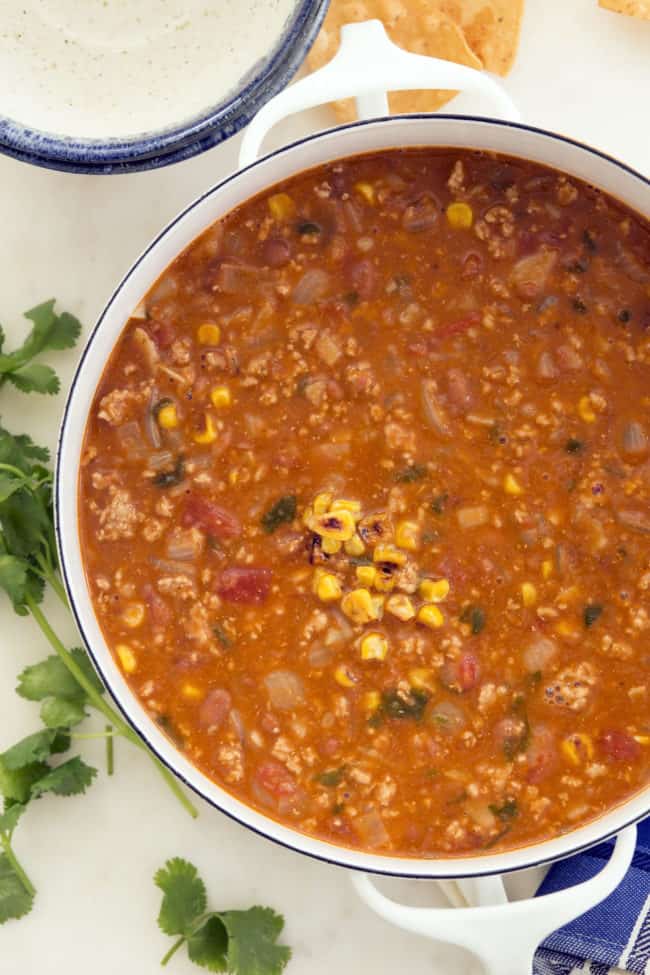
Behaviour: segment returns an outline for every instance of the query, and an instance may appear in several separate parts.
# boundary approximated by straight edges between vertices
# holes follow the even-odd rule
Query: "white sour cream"
[[[125,138],[172,127],[206,111],[238,88],[240,79],[276,45],[295,6],[295,0],[30,0],[0,0],[0,115],[29,127],[54,134],[85,138]]]

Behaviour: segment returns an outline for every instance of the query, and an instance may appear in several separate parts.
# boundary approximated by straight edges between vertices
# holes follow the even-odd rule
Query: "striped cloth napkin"
[[[637,975],[650,975],[650,818],[639,825],[637,846],[631,867],[620,886],[602,903],[551,935],[535,953],[534,975],[615,975],[620,972],[631,972]],[[612,844],[608,842],[554,865],[550,870],[537,892],[538,896],[572,886],[593,876],[610,856]]]

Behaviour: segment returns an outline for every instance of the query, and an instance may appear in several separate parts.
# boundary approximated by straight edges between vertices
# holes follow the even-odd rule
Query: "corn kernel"
[[[342,545],[341,541],[335,539],[324,537],[321,542],[321,548],[324,553],[330,555],[337,554],[341,549]]]
[[[205,426],[204,430],[194,434],[193,439],[196,444],[209,444],[213,442],[217,439],[217,435],[211,415],[206,413],[205,418]]]
[[[392,572],[386,572],[379,570],[377,570],[374,582],[374,588],[380,592],[390,592],[394,589],[396,581]]]
[[[371,205],[373,205],[375,201],[375,191],[373,185],[367,182],[360,182],[355,183],[355,190]]]
[[[633,737],[636,742],[641,745],[646,746],[650,745],[650,736],[646,735],[634,735]]]
[[[410,670],[408,676],[411,687],[421,690],[434,690],[436,686],[434,674],[432,670],[424,668],[415,668]]]
[[[420,545],[420,528],[416,522],[404,520],[398,523],[395,534],[395,541],[397,546],[408,551],[416,551]]]
[[[335,499],[331,505],[331,511],[346,511],[351,513],[354,515],[361,515],[361,504],[358,500],[342,499]]]
[[[363,542],[359,536],[355,534],[353,537],[344,543],[345,552],[352,557],[360,557],[365,551],[365,547]]]
[[[372,714],[378,709],[381,703],[381,694],[377,691],[373,690],[364,693],[361,700],[362,707],[366,714]]]
[[[203,691],[195,685],[190,683],[186,683],[182,685],[182,692],[183,696],[191,700],[197,700],[203,697]]]
[[[320,493],[315,498],[313,504],[313,513],[316,515],[321,515],[326,513],[330,509],[332,502],[332,495],[328,493]]]
[[[218,324],[212,323],[204,323],[197,329],[197,338],[200,344],[207,345],[218,345],[221,338],[221,330]]]
[[[422,624],[430,628],[440,628],[444,623],[444,617],[440,609],[435,605],[428,604],[421,607],[417,614],[417,621]]]
[[[467,229],[471,227],[473,223],[473,213],[472,209],[468,204],[461,202],[456,202],[449,205],[446,210],[446,214],[447,220],[450,226],[455,229]]]
[[[552,560],[544,560],[542,563],[542,576],[544,580],[548,580],[553,573],[553,564]]]
[[[582,420],[588,423],[592,423],[596,421],[596,415],[592,407],[590,396],[586,395],[580,398],[578,405],[578,412]]]
[[[130,628],[136,628],[141,625],[145,617],[145,608],[143,604],[138,602],[127,604],[122,614],[122,621]]]
[[[210,396],[213,406],[218,409],[228,408],[232,403],[232,399],[230,389],[226,386],[217,386],[212,389]]]
[[[334,679],[343,687],[348,688],[353,687],[357,680],[357,678],[347,665],[341,664],[334,670]]]
[[[362,565],[356,567],[355,575],[358,582],[363,586],[369,588],[373,587],[378,574],[376,568],[371,565]]]
[[[279,221],[288,219],[295,214],[296,207],[294,202],[288,194],[284,193],[277,193],[269,197],[267,202],[270,211],[273,218]]]
[[[526,607],[532,607],[537,601],[537,590],[534,584],[530,582],[525,582],[521,584],[521,590],[523,605]]]
[[[364,660],[384,660],[388,653],[388,642],[386,638],[383,634],[376,632],[372,632],[364,636],[360,643],[361,658]]]
[[[393,594],[386,601],[386,610],[394,616],[405,622],[412,620],[415,615],[415,610],[411,600],[406,594]]]
[[[341,542],[351,539],[357,530],[353,516],[349,511],[342,509],[337,511],[329,510],[322,514],[314,514],[313,518],[308,522],[308,527],[324,539],[329,538]]]
[[[156,417],[159,426],[164,429],[172,429],[178,427],[178,416],[176,406],[172,403],[167,403],[158,410]]]
[[[342,594],[341,584],[338,578],[331,573],[323,572],[314,581],[315,589],[315,593],[321,601],[326,602],[336,601],[341,598]]]
[[[585,759],[589,760],[593,757],[594,751],[592,741],[589,735],[581,733],[577,733],[565,738],[561,744],[561,750],[566,759],[575,766],[579,766]]]
[[[503,486],[506,493],[515,496],[523,495],[523,489],[513,474],[508,474],[504,477]]]
[[[379,544],[374,548],[373,557],[374,562],[380,563],[384,562],[402,566],[406,563],[407,557],[405,553],[392,546],[384,544]]]
[[[364,624],[377,618],[376,609],[370,592],[364,588],[358,588],[346,594],[343,598],[341,604],[341,608],[345,615],[355,623],[360,624]]]
[[[428,603],[436,603],[441,602],[448,596],[450,589],[450,584],[448,580],[443,578],[438,580],[428,579],[421,580],[418,591],[421,598]]]
[[[127,674],[131,674],[136,670],[137,664],[136,656],[130,646],[126,644],[118,644],[115,649],[122,668]]]

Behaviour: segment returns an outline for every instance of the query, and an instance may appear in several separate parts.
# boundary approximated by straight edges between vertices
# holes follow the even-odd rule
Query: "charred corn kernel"
[[[232,402],[231,392],[228,386],[217,386],[212,389],[210,396],[213,406],[218,409],[223,409],[229,407]]]
[[[506,493],[515,496],[523,495],[523,489],[513,474],[508,474],[504,477],[503,486]]]
[[[534,584],[530,582],[525,582],[521,584],[521,592],[523,604],[526,607],[532,607],[537,601],[537,590]]]
[[[315,515],[321,515],[326,513],[330,508],[332,504],[332,495],[328,493],[320,493],[315,497],[312,508]]]
[[[353,687],[356,682],[356,677],[347,665],[343,664],[337,666],[334,672],[334,679],[343,687],[348,688]]]
[[[345,615],[355,623],[360,624],[364,624],[377,618],[375,605],[373,601],[371,593],[365,588],[358,588],[346,594],[343,598],[341,604],[341,608]]]
[[[419,526],[416,522],[406,520],[398,523],[396,528],[395,537],[395,542],[397,546],[408,551],[415,551],[419,548],[420,542],[420,530]]]
[[[375,201],[375,191],[373,185],[367,182],[360,181],[355,184],[355,190],[371,205],[373,205]]]
[[[473,223],[473,213],[472,209],[467,203],[459,202],[451,203],[447,208],[446,213],[447,220],[450,226],[455,229],[467,229],[471,227]]]
[[[194,434],[193,439],[195,443],[204,445],[214,442],[217,438],[217,434],[211,415],[206,413],[204,430]]]
[[[405,553],[392,546],[384,544],[378,544],[375,548],[373,554],[373,560],[377,563],[389,563],[402,566],[406,563],[407,557]]]
[[[314,579],[314,589],[315,593],[321,601],[326,602],[336,601],[341,598],[342,594],[341,584],[338,578],[331,573],[323,572]]]
[[[544,560],[542,563],[542,576],[544,580],[548,580],[553,573],[553,564],[552,560]]]
[[[321,544],[321,548],[324,553],[329,555],[333,555],[337,553],[341,550],[342,542],[331,538],[323,538]]]
[[[411,600],[406,594],[393,594],[386,601],[385,607],[388,612],[399,619],[405,622],[412,620],[415,615],[415,610]]]
[[[444,617],[440,609],[436,605],[428,604],[421,607],[417,614],[417,621],[422,624],[430,628],[440,628],[444,623]]]
[[[592,740],[588,735],[581,733],[576,733],[563,740],[561,744],[561,750],[565,758],[574,766],[579,766],[585,759],[590,760],[593,756],[594,752]]]
[[[419,586],[418,591],[421,598],[428,603],[437,603],[443,601],[449,593],[450,589],[450,584],[448,580],[443,578],[438,580],[428,579],[422,580]]]
[[[329,510],[322,514],[316,514],[309,520],[308,527],[324,539],[328,538],[342,543],[352,538],[356,530],[355,522],[352,514],[348,510],[340,509],[335,511]]]
[[[371,565],[356,566],[355,574],[357,581],[363,586],[369,588],[374,586],[378,574],[376,568]]]
[[[207,345],[218,345],[221,338],[221,330],[218,324],[212,323],[202,323],[197,330],[197,338],[200,344]]]
[[[145,617],[145,606],[141,603],[135,602],[127,605],[122,614],[122,621],[130,628],[136,628],[141,625]]]
[[[422,690],[431,690],[435,689],[435,678],[432,670],[424,668],[416,668],[409,671],[408,677],[411,687]]]
[[[137,664],[136,656],[130,646],[126,644],[118,644],[116,647],[116,653],[122,668],[126,674],[131,674],[136,670]]]
[[[378,709],[381,703],[381,696],[379,692],[372,690],[364,693],[361,700],[362,707],[366,714],[372,714]]]
[[[358,500],[342,499],[335,499],[331,505],[331,511],[346,511],[360,516],[361,512],[361,504]]]
[[[344,543],[345,552],[352,557],[359,557],[364,553],[365,549],[364,543],[358,535],[354,535],[353,537]]]
[[[373,632],[365,635],[360,642],[360,651],[362,660],[384,660],[388,653],[388,642],[386,638],[383,634],[377,632]]]
[[[183,696],[189,699],[193,700],[197,700],[203,697],[203,692],[200,688],[193,684],[189,683],[182,684],[182,692]]]
[[[277,221],[285,220],[294,215],[296,210],[295,203],[289,195],[285,193],[272,194],[268,199],[268,207],[271,214]]]
[[[157,413],[157,421],[159,426],[164,429],[175,429],[178,425],[178,416],[176,406],[172,403],[168,403],[160,408]]]
[[[636,742],[643,746],[647,746],[650,745],[650,736],[646,735],[634,735],[633,737]]]
[[[592,423],[596,421],[596,414],[592,407],[590,396],[586,395],[580,398],[578,405],[578,412],[582,420],[588,423]]]

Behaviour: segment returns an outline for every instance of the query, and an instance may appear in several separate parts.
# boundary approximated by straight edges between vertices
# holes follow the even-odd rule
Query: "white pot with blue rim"
[[[255,195],[303,170],[359,153],[411,146],[467,147],[508,154],[550,166],[599,187],[646,217],[650,216],[650,181],[621,162],[572,139],[518,123],[516,107],[493,78],[463,66],[404,52],[390,42],[378,20],[343,28],[341,49],[332,62],[270,100],[248,127],[241,148],[241,169],[202,195],[161,231],[117,287],[90,336],[72,384],[60,433],[55,500],[58,542],[66,587],[78,625],[97,667],[126,718],[160,758],[181,779],[216,808],[265,837],[294,850],[352,870],[352,881],[363,900],[382,917],[408,930],[466,947],[481,958],[492,975],[524,975],[531,970],[533,950],[548,933],[594,906],[617,886],[631,862],[635,841],[634,823],[650,812],[650,789],[644,790],[595,820],[570,832],[518,849],[445,859],[421,859],[371,853],[343,847],[289,828],[241,802],[199,771],[165,737],[129,689],[106,644],[96,618],[83,571],[76,490],[84,431],[88,413],[108,356],[131,313],[171,261],[212,223]],[[508,903],[500,875],[568,856],[611,837],[617,837],[611,859],[598,875],[576,887],[535,900]],[[491,98],[499,119],[448,115],[388,116],[385,91],[426,88],[471,89]],[[361,121],[318,133],[258,158],[265,135],[275,123],[291,113],[338,98],[355,96]],[[404,906],[387,899],[374,885],[371,874],[439,880],[456,910]]]
[[[0,153],[40,166],[77,173],[110,174],[152,169],[187,159],[212,147],[241,130],[271,97],[284,88],[298,70],[317,34],[329,0],[140,0],[132,4],[107,3],[102,0],[49,0],[41,5],[12,3],[3,6],[0,40]]]

